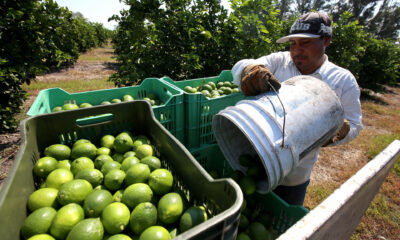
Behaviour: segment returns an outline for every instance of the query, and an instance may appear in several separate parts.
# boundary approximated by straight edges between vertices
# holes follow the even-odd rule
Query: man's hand
[[[270,71],[268,68],[263,65],[257,65],[251,64],[244,68],[241,75],[241,89],[245,96],[254,96],[264,92],[272,90],[271,84],[275,90],[278,90],[281,86],[280,82],[276,78]]]
[[[325,147],[331,144],[341,140],[345,138],[348,133],[350,129],[350,122],[349,124],[348,120],[344,119],[344,122],[340,130],[330,139],[321,147]]]

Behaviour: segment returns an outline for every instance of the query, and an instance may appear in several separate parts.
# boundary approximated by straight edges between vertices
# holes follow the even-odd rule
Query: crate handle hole
[[[81,127],[82,127],[94,124],[107,123],[112,121],[114,117],[115,116],[111,113],[106,113],[104,114],[96,115],[82,118],[76,119],[76,124]]]

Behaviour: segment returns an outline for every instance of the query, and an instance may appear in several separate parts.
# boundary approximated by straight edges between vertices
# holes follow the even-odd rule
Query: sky
[[[108,18],[115,14],[119,15],[120,11],[123,9],[128,9],[128,6],[118,0],[55,0],[59,5],[63,7],[67,7],[70,11],[75,12],[80,12],[87,19],[91,22],[95,22],[102,23],[104,27],[113,30],[117,26],[117,22],[114,21],[108,22]],[[222,0],[221,2],[227,7],[228,0]]]

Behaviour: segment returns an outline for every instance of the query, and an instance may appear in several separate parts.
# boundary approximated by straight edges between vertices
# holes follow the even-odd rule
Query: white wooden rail
[[[349,239],[358,225],[362,217],[397,159],[400,155],[400,140],[395,140],[377,156],[369,162],[336,190],[325,200],[319,205],[305,216],[278,238],[279,240],[296,239],[305,239],[342,240]]]

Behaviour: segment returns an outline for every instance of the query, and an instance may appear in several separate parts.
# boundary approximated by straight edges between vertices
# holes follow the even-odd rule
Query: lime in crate
[[[215,143],[215,139],[212,128],[212,122],[213,116],[221,110],[233,105],[239,101],[244,99],[245,97],[232,82],[233,78],[231,71],[225,70],[218,76],[179,81],[174,81],[167,77],[161,78],[161,80],[165,81],[184,91],[184,103],[185,107],[184,114],[184,127],[185,137],[184,142],[186,147],[190,149],[199,147],[205,144]]]
[[[128,101],[143,99],[150,102],[156,118],[176,137],[182,142],[184,139],[184,120],[183,91],[167,84],[157,78],[146,78],[139,86],[134,86],[108,89],[73,93],[69,93],[60,88],[45,89],[40,91],[34,102],[27,113],[31,117],[39,114],[50,113],[54,111],[73,110],[81,108],[107,104],[115,104]],[[77,121],[87,124],[112,119],[111,115],[106,113],[100,116],[91,116]]]
[[[179,189],[190,203],[204,207],[209,217],[207,221],[201,223],[186,231],[177,233],[176,239],[234,239],[237,233],[241,208],[243,201],[243,196],[238,185],[232,179],[222,179],[216,180],[212,179],[184,146],[164,127],[156,119],[149,103],[145,101],[133,101],[121,104],[97,106],[73,111],[58,112],[51,114],[43,114],[25,119],[21,124],[22,143],[6,181],[0,192],[0,216],[8,216],[0,218],[0,232],[2,232],[2,239],[20,239],[20,231],[29,212],[27,206],[29,196],[39,187],[35,183],[33,176],[33,168],[48,146],[57,143],[72,146],[80,139],[85,139],[95,144],[99,144],[104,135],[116,135],[122,132],[131,133],[135,136],[146,135],[154,148],[154,155],[159,157],[166,168],[170,171],[174,178],[174,187]],[[88,125],[77,123],[76,120],[90,116],[103,114],[108,113],[113,114],[113,119]],[[92,223],[83,221],[77,225],[84,227]],[[100,224],[98,219],[96,225]]]

